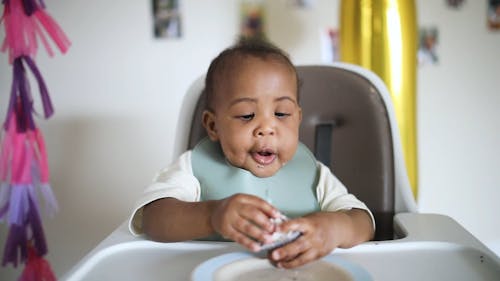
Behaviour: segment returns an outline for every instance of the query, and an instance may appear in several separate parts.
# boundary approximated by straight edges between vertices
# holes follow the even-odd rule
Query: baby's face
[[[232,165],[245,169],[259,177],[266,177],[274,175],[283,165],[293,158],[298,145],[298,136],[301,117],[301,111],[297,99],[297,83],[295,74],[289,67],[273,61],[256,58],[251,58],[244,61],[236,70],[221,78],[217,86],[214,113],[206,113],[206,119],[211,120],[211,125],[205,122],[211,140],[218,140],[227,159]]]

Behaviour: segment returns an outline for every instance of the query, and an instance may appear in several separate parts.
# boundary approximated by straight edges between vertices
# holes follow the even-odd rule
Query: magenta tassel
[[[62,53],[66,53],[71,43],[61,28],[53,18],[46,12],[42,1],[24,0],[12,0],[8,1],[4,1],[4,13],[2,17],[5,28],[5,38],[0,51],[9,53],[9,62],[12,62],[16,58],[23,55],[35,57],[38,49],[38,39],[40,39],[48,52],[49,56],[53,56],[53,52],[46,38],[46,33],[52,40]]]
[[[28,249],[28,259],[25,268],[22,273],[18,281],[56,281],[56,277],[51,268],[48,262],[36,253],[35,249],[30,246]]]
[[[64,32],[54,19],[47,13],[43,10],[39,9],[35,14],[35,16],[46,31],[55,43],[59,49],[63,54],[67,52],[71,44],[70,40],[68,38]]]

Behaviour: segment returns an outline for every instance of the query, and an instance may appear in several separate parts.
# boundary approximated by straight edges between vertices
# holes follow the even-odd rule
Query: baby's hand
[[[267,202],[255,196],[243,194],[237,194],[217,202],[215,208],[212,213],[211,219],[211,223],[215,231],[216,231],[224,237],[235,241],[252,251],[256,251],[260,250],[260,245],[268,242],[271,238],[271,234],[276,229],[270,218],[279,218],[279,211]]]
[[[268,256],[272,263],[276,264],[278,267],[291,268],[297,267],[318,259],[330,253],[338,244],[332,236],[331,223],[325,220],[325,218],[318,213],[305,217],[289,220],[283,223],[278,227],[278,231],[284,232],[297,231],[302,235],[295,240],[281,247],[275,249],[269,252]]]

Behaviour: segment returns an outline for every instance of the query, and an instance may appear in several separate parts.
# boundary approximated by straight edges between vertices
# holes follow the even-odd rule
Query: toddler
[[[347,248],[371,239],[374,233],[374,219],[366,205],[353,196],[325,165],[315,160],[311,153],[299,140],[299,127],[302,116],[298,95],[299,83],[295,68],[285,53],[273,45],[263,42],[242,42],[223,51],[210,63],[205,82],[206,108],[201,119],[208,136],[193,149],[185,152],[169,167],[159,172],[154,181],[145,191],[134,210],[129,224],[131,232],[135,234],[143,233],[155,241],[179,241],[197,239],[225,239],[234,241],[252,251],[259,251],[274,240],[276,233],[301,233],[299,237],[287,244],[270,250],[267,256],[274,265],[284,268],[294,268],[323,257],[338,247]],[[282,220],[285,214],[289,220]]]

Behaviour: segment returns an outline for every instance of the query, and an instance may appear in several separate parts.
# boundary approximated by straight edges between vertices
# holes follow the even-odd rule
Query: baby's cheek
[[[281,159],[282,164],[283,166],[287,163],[293,158],[294,154],[290,153],[292,152],[287,152],[286,155],[285,153]]]
[[[229,144],[223,143],[221,143],[222,150],[224,155],[229,162],[234,165],[237,163],[241,162],[241,156],[238,152],[238,148]]]

